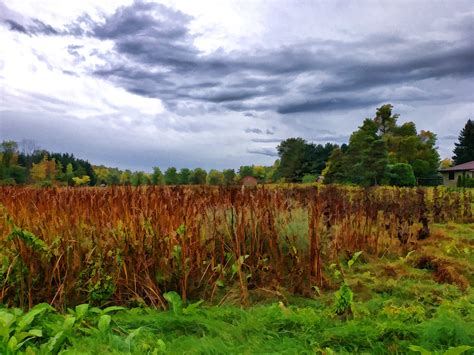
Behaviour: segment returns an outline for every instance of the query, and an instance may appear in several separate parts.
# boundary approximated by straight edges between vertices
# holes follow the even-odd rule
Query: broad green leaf
[[[121,311],[126,309],[125,307],[117,306],[111,306],[106,308],[100,313],[105,314],[107,314],[113,312]]]
[[[411,346],[410,344],[409,349],[413,351],[418,352],[422,355],[429,355],[433,354],[429,351],[420,346],[412,345]]]
[[[72,329],[76,320],[75,316],[67,315],[66,316],[63,323],[63,329],[64,331],[68,331]]]
[[[12,352],[15,352],[17,350],[18,342],[18,341],[15,336],[12,336],[8,342],[7,345],[8,350]]]
[[[196,312],[196,311],[199,307],[204,301],[205,300],[200,300],[200,301],[190,304],[185,308],[183,310],[183,314],[192,314]]]
[[[22,332],[18,333],[15,334],[15,338],[16,338],[18,342],[22,342],[24,340],[28,338],[35,337],[42,337],[42,330],[38,329],[33,329],[26,332]]]
[[[0,334],[10,328],[10,326],[14,323],[16,318],[14,315],[4,311],[0,311],[0,326],[1,324],[0,330]]]
[[[132,340],[139,334],[142,329],[142,327],[140,327],[129,333],[129,334],[125,340],[126,343],[130,346]]]
[[[166,344],[162,339],[158,339],[157,342],[155,351],[156,350],[157,350],[161,352],[165,352],[166,350]]]
[[[29,336],[42,337],[42,330],[40,329],[32,329],[28,331],[28,334]]]
[[[111,320],[111,316],[109,315],[103,314],[99,319],[98,324],[98,328],[102,333],[106,332],[109,328]]]
[[[459,355],[469,350],[473,349],[473,347],[472,346],[464,345],[462,346],[455,347],[453,348],[449,348],[446,352],[445,350],[444,355]]]
[[[49,353],[56,353],[62,345],[65,339],[66,339],[66,335],[64,331],[60,331],[45,344],[46,347]]]
[[[75,310],[76,316],[78,319],[82,320],[87,313],[89,309],[89,304],[82,304],[77,306],[76,305]]]
[[[348,267],[350,268],[355,262],[363,252],[361,251],[359,251],[355,253],[354,254],[350,260],[348,262]]]
[[[181,298],[178,293],[174,292],[176,291],[172,291],[163,294],[163,295],[166,301],[167,300],[171,307],[173,311],[176,315],[180,314],[182,311],[182,302]]]
[[[96,307],[90,307],[88,311],[88,312],[98,314],[102,314],[102,310],[100,308]]]
[[[54,309],[48,304],[43,303],[38,305],[34,307],[27,313],[20,317],[18,323],[17,321],[17,325],[16,332],[21,332],[27,329],[27,328],[33,321],[38,315],[46,311],[47,310],[49,310]]]

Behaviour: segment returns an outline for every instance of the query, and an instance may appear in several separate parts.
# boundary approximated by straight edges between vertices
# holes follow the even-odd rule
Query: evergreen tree
[[[168,185],[177,185],[178,183],[178,176],[177,169],[174,167],[169,167],[165,172],[164,176],[164,180],[167,186]]]
[[[205,185],[206,183],[207,173],[204,169],[200,168],[196,168],[192,173],[190,179],[191,184],[200,185]]]
[[[155,167],[154,166],[153,171],[151,178],[151,183],[154,185],[162,185],[165,183],[163,174],[162,173],[159,167]]]
[[[223,173],[217,170],[213,169],[211,170],[210,170],[207,176],[207,181],[209,185],[222,185],[224,182],[224,177]]]
[[[223,170],[224,180],[224,184],[226,185],[230,185],[234,184],[235,179],[236,175],[234,169],[225,169]]]
[[[182,168],[179,173],[178,182],[181,185],[188,185],[190,182],[191,170],[187,168]]]
[[[464,127],[461,131],[459,136],[458,141],[455,145],[453,160],[456,165],[462,164],[467,162],[474,161],[474,122],[470,118]]]

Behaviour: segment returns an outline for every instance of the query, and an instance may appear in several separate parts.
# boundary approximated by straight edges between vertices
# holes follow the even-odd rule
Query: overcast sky
[[[299,136],[316,143],[345,142],[365,117],[373,117],[377,106],[391,102],[402,121],[415,121],[417,128],[436,132],[441,157],[449,157],[458,134],[468,118],[474,118],[474,1],[282,1],[150,1],[99,0],[0,0],[0,139],[34,139],[41,148],[61,152],[70,152],[93,163],[149,171],[152,166],[169,167],[237,168],[245,164],[273,164],[277,145],[282,139]]]

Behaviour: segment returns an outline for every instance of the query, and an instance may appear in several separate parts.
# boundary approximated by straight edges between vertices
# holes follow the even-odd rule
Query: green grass
[[[233,306],[213,307],[204,307],[187,314],[136,308],[110,313],[110,324],[99,326],[99,320],[104,316],[90,311],[85,313],[82,318],[72,311],[67,316],[51,311],[42,312],[29,324],[28,329],[41,329],[43,336],[32,338],[19,349],[28,353],[50,353],[51,349],[60,350],[65,354],[129,353],[144,354],[169,353],[173,354],[268,353],[296,354],[334,351],[338,353],[355,352],[385,353],[390,352],[407,353],[412,344],[434,351],[443,351],[451,347],[474,344],[474,296],[473,292],[435,307],[422,305],[416,300],[403,300],[385,296],[377,296],[366,302],[355,302],[353,319],[343,321],[333,314],[332,310],[317,301],[309,302],[304,306],[286,306],[279,304],[254,306],[246,310]],[[74,324],[68,328],[64,323],[75,317]],[[60,332],[64,332],[58,337],[56,349],[54,338]],[[19,311],[7,310],[11,315]],[[5,347],[0,352],[6,352]],[[17,329],[17,324],[12,328]]]

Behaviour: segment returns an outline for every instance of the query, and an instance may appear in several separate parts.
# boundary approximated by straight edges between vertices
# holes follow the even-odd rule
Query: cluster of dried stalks
[[[309,294],[314,286],[325,287],[327,266],[360,250],[374,256],[406,250],[417,240],[429,237],[429,221],[472,220],[470,193],[456,193],[438,190],[384,188],[363,189],[333,186],[300,188],[251,189],[204,187],[159,187],[61,188],[45,189],[0,187],[0,258],[4,259],[0,273],[0,302],[12,305],[26,306],[41,302],[47,302],[62,307],[84,302],[126,304],[145,304],[165,308],[163,292],[177,290],[184,300],[201,298],[213,301],[233,286],[238,286],[242,304],[248,303],[249,290],[259,288],[276,291],[284,289],[297,294]]]

